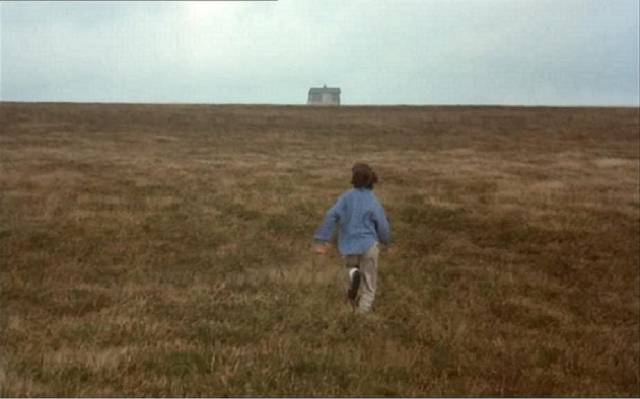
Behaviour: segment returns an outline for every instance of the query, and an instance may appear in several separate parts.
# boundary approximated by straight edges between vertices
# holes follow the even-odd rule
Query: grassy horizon
[[[248,105],[162,105],[15,103],[0,103],[0,273],[1,327],[0,396],[636,396],[640,395],[640,139],[639,108],[464,106],[366,106],[324,107]],[[391,220],[395,244],[380,255],[380,288],[374,317],[359,317],[350,310],[339,287],[343,265],[337,253],[321,258],[310,251],[312,234],[339,193],[349,188],[350,168],[356,160],[371,163],[381,179],[375,190]]]

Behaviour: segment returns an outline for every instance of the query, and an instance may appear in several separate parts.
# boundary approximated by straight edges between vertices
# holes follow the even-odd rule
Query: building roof
[[[336,94],[340,94],[341,91],[340,88],[335,88],[329,87],[323,86],[325,87],[315,88],[310,88],[309,90],[309,94],[320,94],[325,93]]]

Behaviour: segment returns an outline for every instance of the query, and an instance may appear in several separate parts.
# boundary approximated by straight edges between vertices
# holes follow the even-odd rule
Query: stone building
[[[308,94],[308,105],[340,105],[340,95],[341,91],[340,88],[334,88],[328,87],[325,85],[320,88],[310,88]]]

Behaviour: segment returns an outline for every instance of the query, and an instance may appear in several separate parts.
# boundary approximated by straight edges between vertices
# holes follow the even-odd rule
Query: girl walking
[[[378,181],[377,176],[368,164],[356,163],[352,168],[352,177],[351,182],[353,188],[341,194],[331,209],[327,212],[323,223],[316,231],[314,237],[314,250],[319,253],[326,253],[329,247],[329,243],[337,227],[339,232],[338,237],[338,249],[344,260],[348,275],[347,297],[360,313],[365,313],[371,311],[376,293],[379,250],[379,243],[387,245],[390,241],[390,226],[382,206],[372,191],[374,186]]]

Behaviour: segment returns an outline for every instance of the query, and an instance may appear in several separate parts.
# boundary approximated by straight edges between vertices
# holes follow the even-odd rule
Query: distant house
[[[334,88],[328,87],[325,85],[321,88],[310,88],[308,95],[308,105],[340,105],[340,95],[341,91],[340,88]]]

